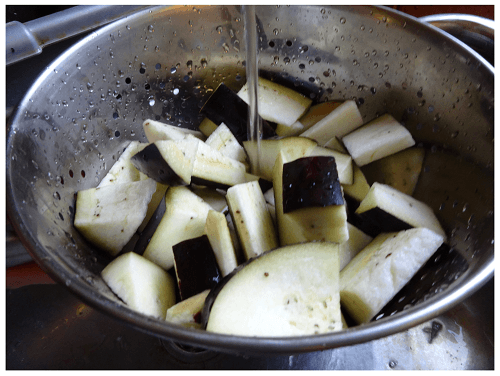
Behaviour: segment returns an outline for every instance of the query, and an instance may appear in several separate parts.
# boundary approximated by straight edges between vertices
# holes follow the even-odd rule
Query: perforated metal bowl
[[[433,27],[390,9],[373,7],[281,6],[257,7],[261,75],[296,89],[317,101],[355,98],[366,122],[385,112],[391,113],[409,129],[418,143],[426,149],[424,167],[414,196],[433,208],[448,234],[453,251],[432,259],[427,268],[395,302],[394,309],[379,320],[334,334],[293,338],[250,338],[219,335],[198,330],[189,330],[141,315],[129,309],[116,298],[100,278],[100,272],[110,260],[106,255],[89,245],[73,227],[75,192],[97,185],[130,140],[147,141],[141,127],[144,119],[149,118],[195,129],[201,120],[199,108],[221,81],[236,91],[245,81],[245,56],[241,7],[224,5],[211,7],[176,6],[151,8],[110,24],[91,34],[54,61],[38,79],[11,118],[7,142],[7,209],[11,221],[33,258],[53,277],[90,305],[141,330],[162,338],[216,350],[241,353],[290,353],[318,350],[354,344],[402,331],[437,316],[477,290],[493,276],[493,89],[494,73],[491,65],[457,40]]]

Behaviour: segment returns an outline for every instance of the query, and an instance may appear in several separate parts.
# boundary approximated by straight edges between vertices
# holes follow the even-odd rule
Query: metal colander
[[[141,330],[165,339],[216,350],[240,353],[288,353],[310,351],[355,344],[402,331],[439,315],[474,292],[493,276],[493,138],[493,67],[472,50],[439,30],[410,17],[383,7],[281,6],[261,6],[256,9],[258,25],[260,74],[309,96],[316,101],[355,99],[366,122],[386,112],[390,113],[410,130],[419,145],[426,149],[423,170],[414,196],[433,208],[448,235],[451,247],[434,256],[415,279],[395,299],[376,321],[333,334],[292,338],[251,338],[219,335],[198,330],[189,330],[138,314],[119,301],[101,279],[100,272],[110,260],[108,256],[88,244],[74,228],[75,192],[96,186],[118,158],[130,140],[146,141],[141,122],[149,118],[176,125],[195,129],[202,120],[198,110],[221,81],[236,91],[245,83],[245,47],[241,6],[217,6],[160,6],[141,11],[93,32],[54,61],[37,80],[11,118],[7,142],[7,206],[9,218],[30,253],[43,269],[90,305]]]

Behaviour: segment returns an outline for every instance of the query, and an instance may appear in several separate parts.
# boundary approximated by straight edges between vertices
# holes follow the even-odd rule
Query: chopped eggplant
[[[301,208],[320,207],[324,207],[334,205],[344,205],[344,199],[342,193],[336,165],[335,158],[330,156],[316,156],[300,158],[283,165],[282,191],[283,211],[285,214]]]
[[[190,328],[202,329],[201,318],[201,312],[203,308],[205,300],[211,290],[208,289],[189,298],[179,302],[167,310],[166,315],[166,321],[175,324]]]
[[[284,152],[280,152],[275,165],[273,182],[274,188],[276,215],[280,245],[285,245],[311,241],[326,241],[335,242],[340,244],[348,240],[349,235],[347,225],[347,214],[345,205],[332,205],[321,207],[307,207],[295,210],[291,212],[285,213],[283,205],[283,165],[295,159],[288,156]]]
[[[357,165],[360,167],[387,156],[398,152],[414,145],[415,142],[408,130],[389,114],[386,114],[375,119],[367,124],[343,137],[342,140],[349,153]]]
[[[240,243],[247,259],[254,257],[264,252],[279,246],[278,238],[271,216],[269,212],[261,189],[257,182],[256,181],[236,185],[228,189],[226,197],[231,215],[233,219]]]
[[[74,226],[89,242],[115,257],[130,240],[143,222],[147,212],[149,203],[156,189],[156,182],[150,179],[140,181],[118,184],[112,184],[97,188],[82,190],[77,192]]]
[[[207,137],[209,137],[215,130],[219,126],[209,119],[209,118],[205,117],[201,122],[198,127],[199,130]]]
[[[248,104],[240,98],[237,94],[223,83],[221,83],[205,103],[200,112],[217,125],[224,123],[231,131],[240,143],[248,139],[247,125],[248,119]],[[262,120],[263,137],[266,138],[276,135],[274,129],[264,120]]]
[[[272,181],[273,177],[273,170],[278,154],[282,151],[296,158],[308,156],[317,145],[316,141],[301,137],[287,137],[289,138],[261,140],[260,143],[260,150],[257,150],[257,143],[249,141],[244,142],[243,145],[251,160],[257,160],[251,156],[259,155],[258,162],[258,175],[267,180]]]
[[[97,188],[111,184],[117,184],[141,180],[140,172],[135,168],[131,161],[132,156],[141,151],[149,145],[146,143],[141,143],[137,141],[131,141],[121,155],[98,185]]]
[[[432,209],[426,204],[387,185],[378,183],[374,183],[356,211],[357,216],[361,219],[360,228],[365,232],[371,236],[375,236],[382,232],[391,232],[404,230],[416,227],[424,227],[430,229],[444,237],[445,233],[440,224]]]
[[[155,317],[163,320],[168,309],[174,305],[176,301],[175,284],[174,278],[161,268],[143,257],[133,252],[129,252],[121,255],[112,261],[102,270],[101,274],[104,281],[116,295],[132,309],[141,313]]]
[[[330,114],[334,110],[338,108],[343,102],[337,101],[328,101],[313,105],[312,105],[306,113],[297,121],[303,125],[303,131],[307,130]]]
[[[353,100],[348,100],[343,103],[321,120],[319,121],[304,132],[300,134],[300,136],[310,138],[316,141],[318,145],[323,146],[334,137],[340,138],[358,128],[363,124],[363,120],[356,104]]]
[[[144,253],[144,257],[152,261],[166,270],[169,270],[174,264],[173,252],[172,247],[176,244],[188,239],[196,238],[204,234],[206,220],[209,210],[213,210],[209,205],[187,187],[183,186],[171,187],[167,190],[165,198],[166,210]]]
[[[391,186],[408,195],[413,195],[422,168],[425,152],[423,148],[412,147],[378,160],[367,165],[363,166],[363,172],[367,179],[370,183],[377,182]]]
[[[205,141],[205,137],[202,132],[198,131],[171,125],[150,119],[148,119],[143,122],[143,129],[147,138],[149,143],[153,143],[160,140],[181,140],[185,138],[187,134],[194,136]]]
[[[341,330],[342,323],[339,299],[339,266],[338,245],[326,242],[313,242],[279,248],[265,253],[251,260],[226,277],[207,297],[203,313],[207,331],[234,335],[274,337],[327,333]]]
[[[293,90],[259,76],[258,81],[257,99],[258,101],[258,112],[261,117],[266,120],[275,123],[290,126],[294,123],[305,113],[312,103],[311,99]],[[247,103],[249,103],[248,85],[246,83],[237,94],[242,99]]]
[[[190,188],[192,192],[201,198],[215,210],[219,212],[225,213],[228,211],[227,202],[225,196],[225,192],[211,187],[202,186],[198,186],[191,184]]]
[[[340,250],[339,254],[340,270],[341,270],[363,249],[374,239],[372,237],[366,234],[352,224],[348,223],[349,240],[340,245]]]
[[[208,139],[204,142],[220,152],[224,155],[228,157],[236,160],[242,163],[246,166],[248,165],[247,155],[244,149],[234,136],[230,129],[222,122],[211,135],[207,138]]]
[[[353,184],[353,173],[352,158],[347,154],[338,152],[334,150],[324,147],[318,146],[312,150],[309,156],[329,156],[334,157],[340,182],[343,185],[349,185]]]
[[[205,232],[207,235],[214,253],[220,271],[223,277],[230,273],[238,266],[238,262],[236,253],[227,220],[225,215],[212,209],[207,216],[205,227]]]
[[[174,258],[174,264],[181,300],[187,299],[207,289],[212,289],[221,279],[221,275],[212,248],[206,234],[199,237],[188,239],[176,244],[172,247]]]
[[[399,232],[380,234],[351,261],[340,273],[340,294],[342,306],[358,324],[369,322],[413,276],[418,270],[432,255],[440,247],[444,240],[442,236],[426,228],[416,228]]]
[[[190,184],[191,180],[191,173],[194,160],[193,154],[195,150],[188,153],[182,147],[185,140],[179,141],[162,140],[149,145],[140,152],[134,155],[131,159],[132,164],[140,171],[157,182],[171,186],[186,185]]]

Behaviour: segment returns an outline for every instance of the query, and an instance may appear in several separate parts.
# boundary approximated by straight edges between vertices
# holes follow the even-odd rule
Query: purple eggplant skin
[[[288,213],[298,209],[310,207],[324,207],[334,205],[344,205],[344,200],[336,166],[335,158],[331,156],[314,156],[301,158],[283,165],[283,209],[284,213]]]
[[[169,165],[165,160],[155,144],[153,143],[131,157],[131,162],[138,170],[159,183],[173,186],[186,185],[186,184]]]
[[[376,207],[361,213],[355,213],[354,215],[356,219],[353,224],[368,235],[374,237],[383,232],[397,232],[410,229],[415,227],[378,207]]]
[[[183,241],[173,246],[174,260],[180,294],[182,301],[208,289],[214,288],[222,278],[211,246],[207,236],[203,235],[199,237]]]
[[[217,125],[219,125],[223,122],[231,131],[240,144],[244,141],[248,140],[248,132],[247,128],[249,107],[247,103],[240,98],[237,94],[223,83],[221,83],[205,103],[200,112]],[[268,138],[276,136],[275,129],[266,121],[262,119],[263,138]]]

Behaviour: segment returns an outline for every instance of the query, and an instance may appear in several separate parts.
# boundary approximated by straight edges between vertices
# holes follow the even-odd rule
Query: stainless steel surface
[[[446,32],[455,37],[473,49],[486,59],[492,66],[494,62],[494,37],[495,21],[474,15],[460,14],[439,14],[437,15],[431,15],[419,18],[420,21],[428,23]]]
[[[25,246],[42,267],[86,303],[145,332],[162,338],[227,352],[253,354],[271,353],[284,354],[321,350],[365,342],[411,328],[442,314],[484,285],[493,274],[493,68],[482,58],[453,38],[408,16],[384,8],[362,7],[257,7],[260,29],[260,73],[293,87],[317,100],[355,98],[366,121],[384,112],[390,112],[408,127],[418,142],[427,149],[424,171],[415,195],[433,206],[449,235],[451,245],[469,265],[466,272],[450,261],[441,284],[422,292],[423,302],[385,319],[327,336],[279,339],[259,339],[220,336],[200,331],[189,331],[134,313],[119,302],[98,276],[109,258],[86,244],[72,226],[75,191],[97,185],[129,139],[146,140],[141,128],[143,118],[150,118],[194,128],[199,124],[198,108],[220,81],[238,89],[243,83],[245,74],[241,15],[238,7],[160,7],[140,13],[100,29],[73,47],[49,66],[28,93],[13,117],[7,145],[7,190],[9,215]]]
[[[281,355],[242,356],[185,347],[171,341],[161,340],[122,324],[84,304],[61,285],[34,285],[7,291],[6,329],[6,370],[24,369],[93,370],[149,369],[166,370],[403,370],[494,370],[493,307],[490,300],[493,296],[493,280],[483,287],[482,292],[471,297],[441,316],[403,332],[366,343],[329,350]]]
[[[146,6],[87,5],[83,6],[77,6],[24,23],[13,21],[6,24],[6,63],[9,65],[36,55],[40,54],[44,47],[79,34],[99,27],[145,8]]]

